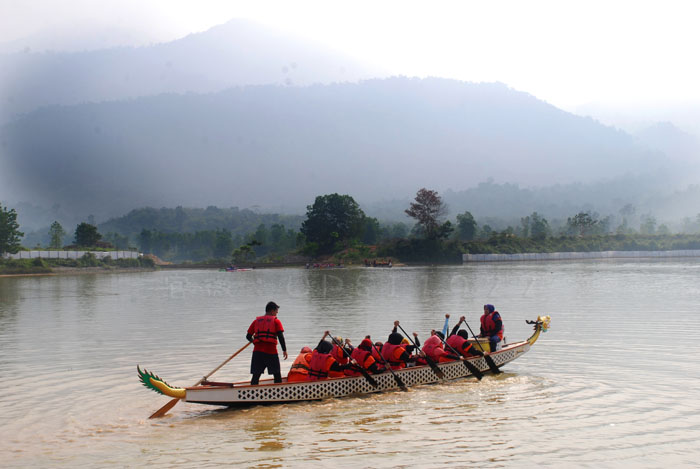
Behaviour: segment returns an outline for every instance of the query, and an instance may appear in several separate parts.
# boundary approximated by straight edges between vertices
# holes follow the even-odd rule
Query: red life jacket
[[[497,327],[493,319],[493,315],[497,314],[501,315],[496,311],[489,314],[485,314],[481,316],[481,325],[484,330],[485,334],[489,336],[497,335],[499,338],[503,339],[504,333],[504,329],[503,325],[497,332],[496,327]]]
[[[426,339],[422,347],[422,351],[429,357],[435,361],[437,361],[442,354],[440,352],[443,346],[441,340],[436,334]]]
[[[277,331],[275,325],[276,316],[271,315],[264,315],[256,318],[255,323],[254,344],[263,343],[268,343],[277,344]]]
[[[311,357],[309,365],[308,380],[313,381],[323,379],[327,379],[330,368],[335,361],[335,359],[329,353],[325,354],[320,353],[316,350],[314,350]]]
[[[371,352],[358,348],[354,348],[351,354],[351,358],[356,361],[359,365],[365,369],[367,369],[375,363],[375,359],[373,357]],[[351,369],[346,369],[345,374],[349,376],[358,376],[361,374],[359,372]]]
[[[453,348],[462,355],[466,357],[471,355],[467,352],[471,349],[472,345],[468,343],[467,339],[465,339],[457,334],[453,334],[445,341],[449,346]],[[465,349],[465,343],[468,344]]]
[[[390,365],[392,369],[398,369],[406,367],[406,363],[398,358],[406,352],[405,348],[401,345],[394,345],[387,342],[382,346],[382,356]]]

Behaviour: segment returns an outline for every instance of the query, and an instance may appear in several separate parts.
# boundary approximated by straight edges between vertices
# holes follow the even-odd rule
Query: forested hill
[[[475,84],[443,79],[392,78],[351,84],[318,85],[307,87],[253,86],[204,95],[163,95],[126,101],[41,109],[0,128],[2,167],[6,169],[6,190],[18,200],[29,200],[48,207],[56,203],[77,213],[116,216],[139,206],[254,206],[301,214],[317,195],[338,192],[365,201],[411,197],[419,187],[460,191],[492,177],[498,181],[530,185],[549,185],[609,178],[619,174],[652,171],[668,162],[662,154],[649,152],[636,146],[631,136],[588,119],[566,113],[529,95],[500,84]]]
[[[199,231],[210,231],[220,229],[230,230],[234,236],[239,235],[243,236],[256,231],[259,225],[264,224],[268,228],[276,224],[280,225],[287,229],[298,230],[304,217],[273,214],[262,214],[246,209],[241,210],[237,207],[221,208],[210,206],[205,209],[199,208],[144,208],[133,210],[124,216],[112,219],[99,225],[100,233],[116,233],[136,239],[142,229],[155,230],[165,233],[193,233]]]

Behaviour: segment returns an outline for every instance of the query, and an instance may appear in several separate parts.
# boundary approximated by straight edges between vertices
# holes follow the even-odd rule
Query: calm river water
[[[17,278],[0,278],[0,450],[4,467],[130,467],[217,466],[224,464],[240,467],[482,467],[696,467],[700,458],[700,305],[700,262],[696,260],[606,261],[495,264],[381,269],[350,268],[336,270],[270,269],[231,273],[212,271],[166,271],[126,274]],[[245,344],[245,329],[270,299],[281,305],[279,317],[284,325],[291,358],[282,364],[285,373],[301,346],[315,344],[326,329],[358,342],[365,334],[385,338],[395,319],[424,338],[430,329],[442,327],[445,312],[453,315],[452,325],[464,313],[474,329],[484,302],[494,303],[504,318],[507,336],[512,342],[530,336],[531,328],[524,320],[550,313],[552,326],[525,356],[506,366],[502,375],[413,388],[409,393],[395,392],[348,399],[234,410],[180,403],[164,419],[148,420],[149,415],[169,400],[140,386],[135,369],[138,363],[178,386],[191,385]],[[250,348],[219,371],[212,380],[247,380]]]

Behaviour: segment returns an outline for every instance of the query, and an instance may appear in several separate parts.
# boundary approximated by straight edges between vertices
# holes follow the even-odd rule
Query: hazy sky
[[[432,75],[471,81],[499,81],[566,109],[591,102],[608,105],[650,105],[673,102],[700,101],[700,67],[697,60],[697,48],[700,43],[700,1],[594,1],[422,1],[265,1],[200,0],[196,1],[152,0],[0,0],[0,44],[55,30],[79,31],[83,28],[116,28],[133,31],[131,42],[135,44],[171,40],[193,32],[202,31],[233,18],[246,18],[314,38],[395,73],[420,76]]]

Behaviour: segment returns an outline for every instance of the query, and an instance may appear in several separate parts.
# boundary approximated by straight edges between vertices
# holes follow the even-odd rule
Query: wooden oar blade
[[[444,379],[444,374],[442,371],[432,359],[426,355],[425,357],[426,361],[438,378],[443,379]]]
[[[358,367],[359,372],[361,373],[372,387],[376,388],[379,386],[375,379],[371,376],[369,374],[364,368]]]
[[[162,417],[180,401],[180,399],[176,398],[174,398],[165,405],[152,414],[149,418],[149,419],[158,418]]]
[[[484,354],[484,357],[486,362],[489,367],[491,372],[494,374],[498,374],[502,373],[501,371],[490,356],[488,354]]]
[[[462,360],[465,366],[471,373],[474,376],[479,380],[483,379],[483,374],[475,365],[471,363],[466,360]]]

